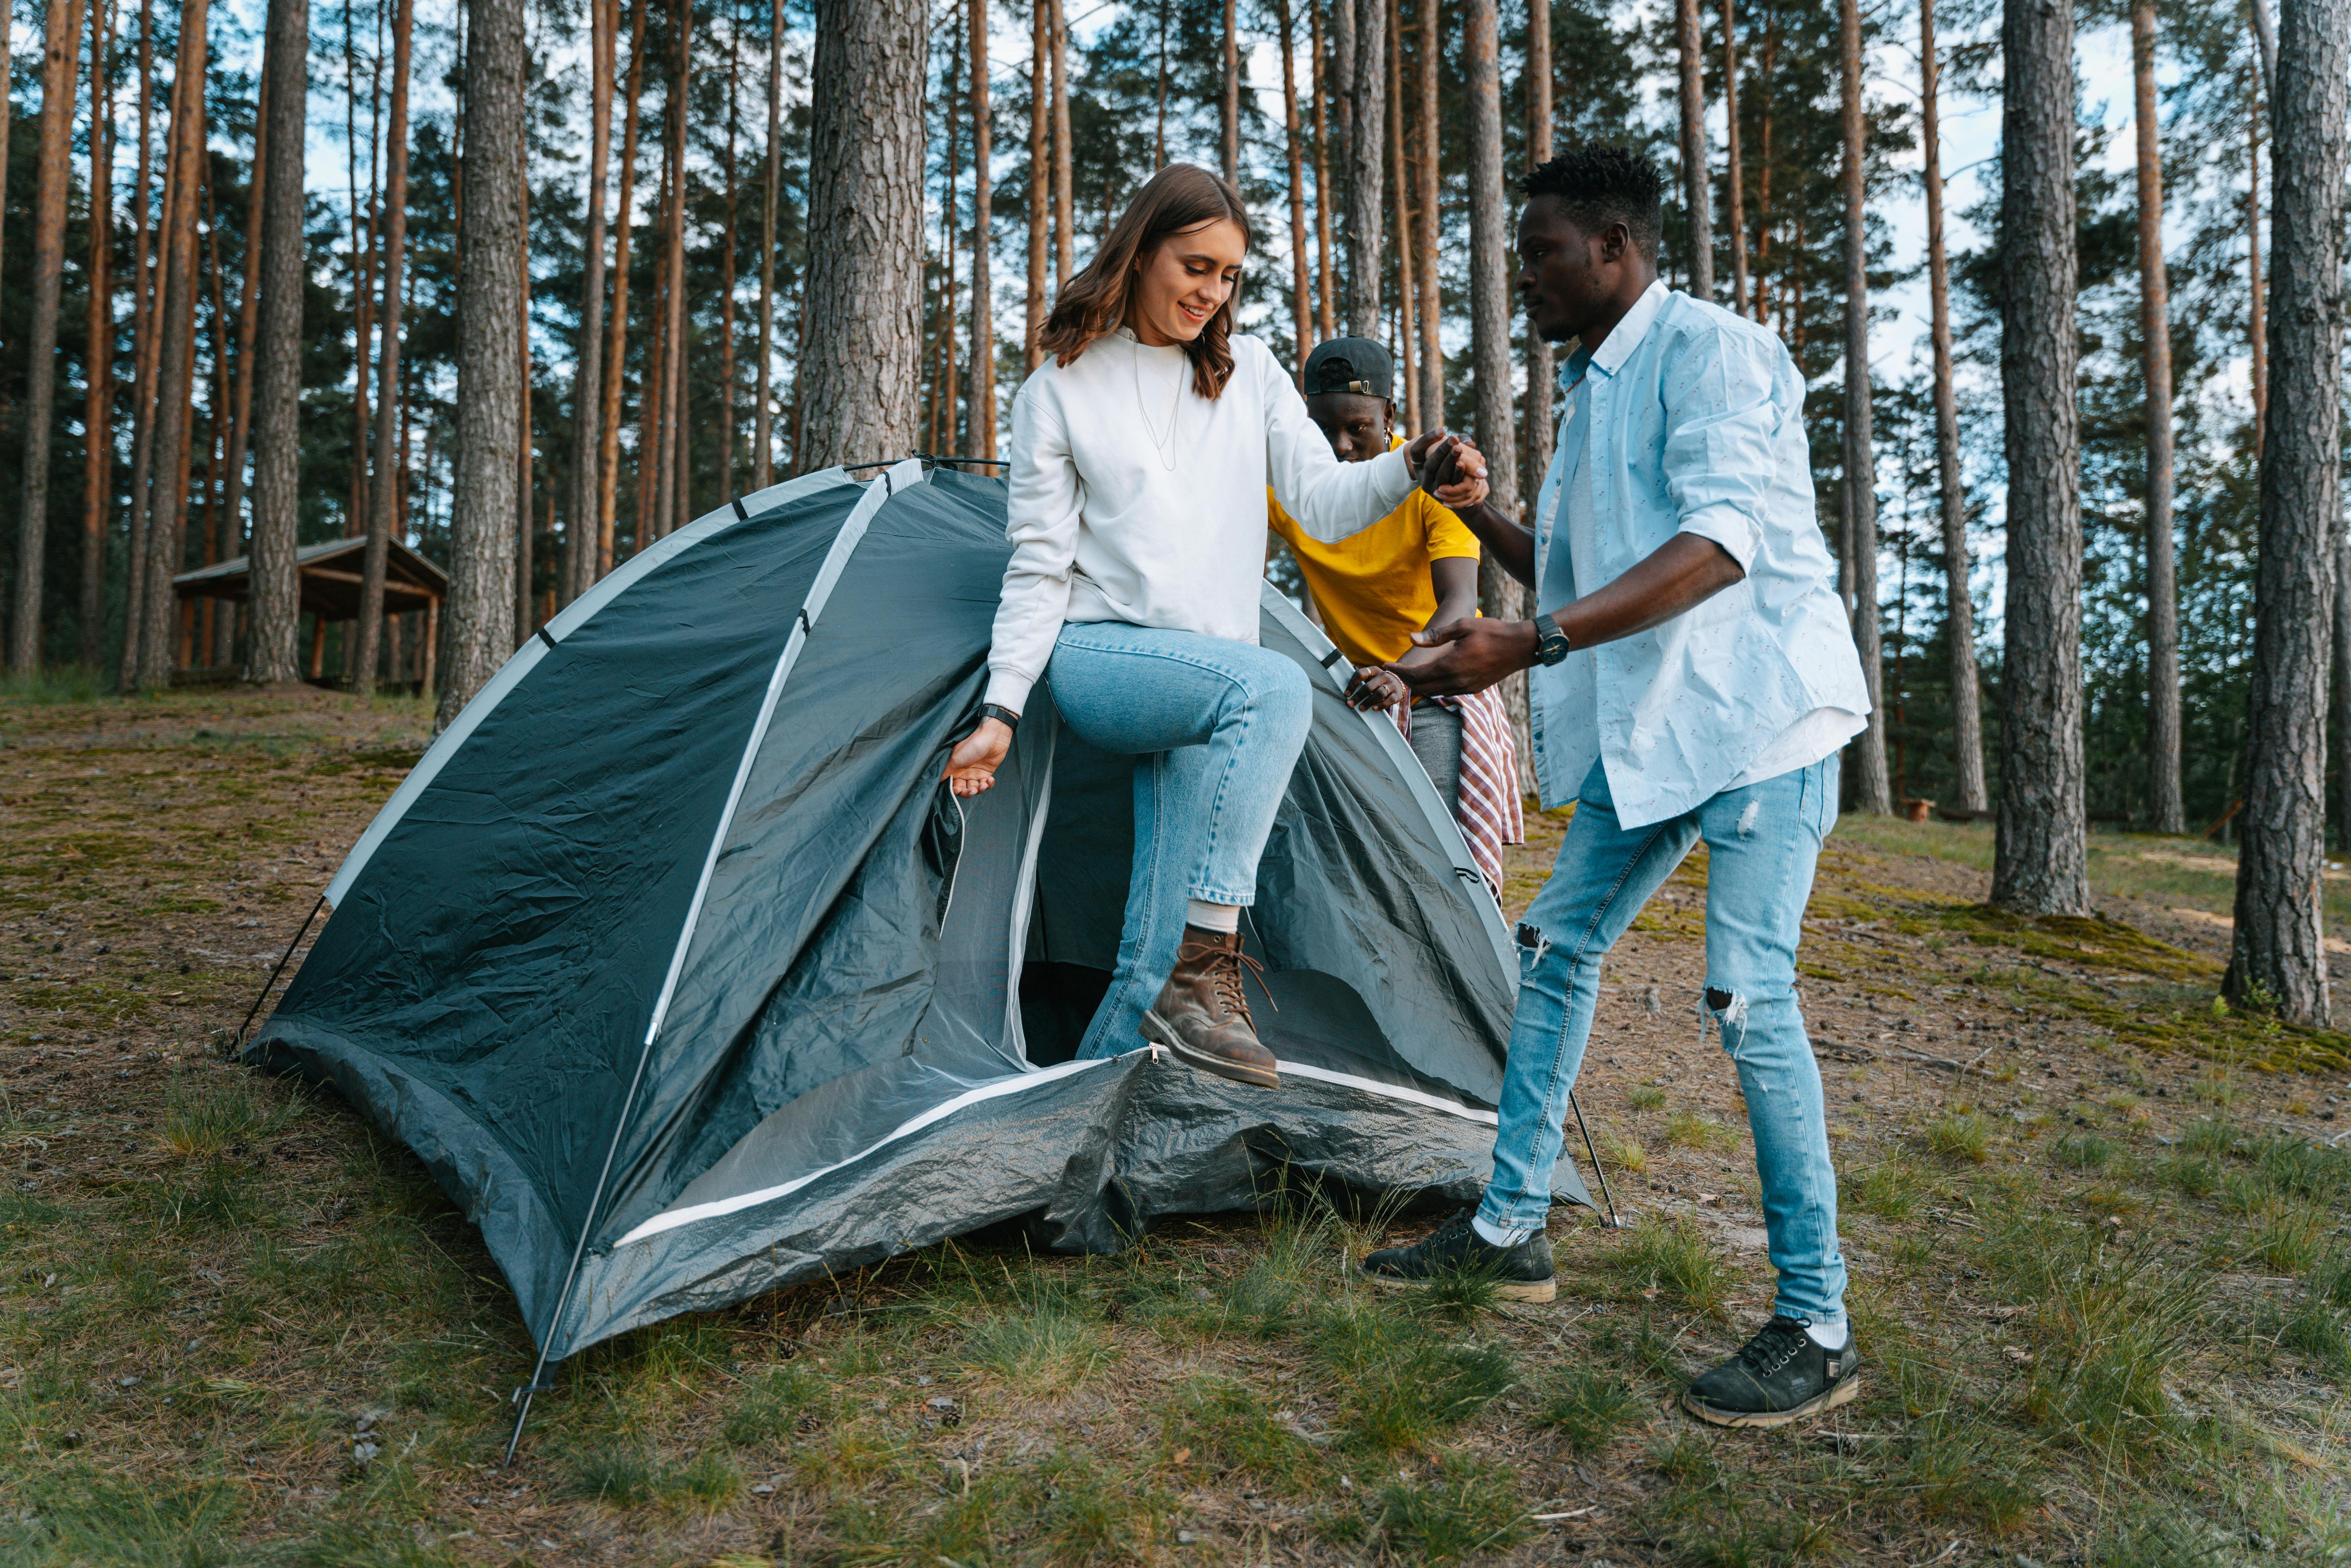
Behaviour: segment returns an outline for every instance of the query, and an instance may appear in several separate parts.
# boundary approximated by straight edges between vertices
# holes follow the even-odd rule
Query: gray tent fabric
[[[1288,1174],[1358,1188],[1467,1202],[1485,1183],[1517,974],[1507,930],[1449,816],[1390,721],[1344,706],[1344,660],[1269,586],[1260,636],[1315,677],[1314,725],[1265,852],[1244,941],[1268,968],[1260,1031],[1281,1062],[1274,1092],[1198,1074],[1147,1043],[1106,1061],[1071,1060],[1114,959],[1132,851],[1130,759],[1093,751],[1035,702],[993,790],[961,801],[938,782],[945,752],[976,721],[1006,544],[1004,484],[907,461],[863,482],[831,469],[744,498],[643,551],[529,639],[403,781],[329,886],[333,915],[246,1059],[327,1083],[413,1151],[481,1230],[548,1360],[681,1312],[713,1309],[1010,1219],[1061,1249],[1113,1251],[1165,1217],[1249,1207]],[[1556,1196],[1590,1202],[1566,1163]]]

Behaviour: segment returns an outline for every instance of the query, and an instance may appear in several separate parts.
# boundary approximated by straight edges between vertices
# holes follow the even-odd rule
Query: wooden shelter
[[[312,617],[308,673],[313,681],[323,677],[326,626],[330,622],[357,622],[360,611],[366,538],[355,536],[307,546],[296,550],[300,612]],[[382,613],[388,618],[422,610],[425,618],[421,650],[423,687],[433,690],[439,612],[449,584],[444,570],[396,538],[388,543]],[[206,598],[243,602],[250,600],[251,581],[249,558],[242,556],[176,576],[174,585],[177,597],[185,603]]]

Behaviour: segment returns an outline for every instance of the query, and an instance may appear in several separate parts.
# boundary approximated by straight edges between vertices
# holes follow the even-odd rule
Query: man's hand
[[[1383,667],[1409,685],[1415,696],[1459,695],[1484,690],[1510,674],[1532,666],[1538,643],[1530,622],[1472,617],[1414,634],[1416,652]]]
[[[1012,730],[1001,721],[989,716],[953,748],[943,777],[956,796],[973,797],[992,787],[995,773],[1006,757],[1012,739]]]
[[[1407,467],[1415,481],[1447,507],[1469,507],[1482,503],[1488,493],[1485,458],[1469,440],[1440,430],[1425,433],[1405,447]]]
[[[1356,668],[1344,695],[1344,699],[1351,707],[1368,712],[1384,711],[1400,704],[1408,704],[1413,695],[1405,679],[1389,668],[1378,665],[1368,665]]]

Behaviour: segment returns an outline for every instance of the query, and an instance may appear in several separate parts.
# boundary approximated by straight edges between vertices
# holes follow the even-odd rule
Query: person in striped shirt
[[[1426,662],[1435,651],[1415,648],[1412,634],[1478,615],[1479,543],[1459,517],[1425,491],[1416,490],[1378,523],[1335,544],[1317,540],[1299,527],[1268,492],[1269,527],[1291,550],[1325,633],[1355,667],[1346,696],[1359,709],[1391,712],[1446,806],[1454,812],[1474,858],[1499,897],[1503,844],[1523,841],[1516,753],[1510,725],[1495,692],[1414,700],[1404,678],[1384,666]],[[1372,340],[1348,337],[1323,341],[1308,357],[1303,379],[1307,411],[1343,462],[1365,462],[1403,444],[1394,428],[1393,365],[1385,348]]]

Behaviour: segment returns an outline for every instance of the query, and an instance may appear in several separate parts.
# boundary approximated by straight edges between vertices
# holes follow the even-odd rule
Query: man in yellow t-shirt
[[[1410,696],[1402,681],[1379,666],[1392,662],[1410,664],[1431,651],[1413,648],[1412,633],[1478,614],[1479,542],[1468,526],[1425,490],[1416,488],[1394,513],[1337,544],[1317,541],[1298,527],[1268,491],[1269,527],[1291,549],[1327,636],[1357,668],[1348,699],[1359,707],[1385,708]],[[1319,345],[1308,358],[1304,378],[1307,409],[1343,462],[1365,461],[1402,443],[1393,430],[1392,363],[1384,346],[1363,338],[1339,338]],[[1413,705],[1405,728],[1409,742],[1447,806],[1458,807],[1464,722],[1460,707],[1425,700]]]

